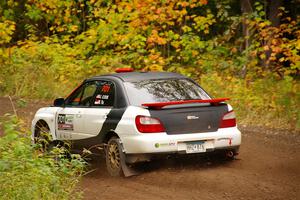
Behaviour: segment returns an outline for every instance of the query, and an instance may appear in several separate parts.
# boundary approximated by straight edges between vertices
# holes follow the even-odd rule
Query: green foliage
[[[287,76],[282,80],[278,80],[278,78],[270,76],[270,77],[264,79],[250,80],[218,75],[217,73],[202,76],[199,81],[201,85],[215,97],[230,97],[231,99],[229,102],[234,108],[237,114],[239,124],[255,125],[275,128],[300,129],[300,120],[299,116],[300,104],[300,86],[298,82],[291,77]]]
[[[24,130],[20,126],[20,122],[15,116],[10,116],[8,120],[3,123],[5,136],[0,137],[0,195],[2,199],[20,199],[24,200],[41,199],[77,199],[81,198],[81,192],[76,187],[84,168],[84,162],[78,155],[72,155],[72,159],[65,158],[63,149],[54,149],[50,154],[43,154],[38,150],[37,146],[31,145],[29,134],[24,134]]]
[[[273,26],[265,11],[270,1],[265,5],[256,0],[252,7],[253,13],[240,13],[241,8],[235,0],[218,1],[214,0],[180,0],[176,1],[132,0],[119,1],[97,0],[70,0],[66,1],[52,0],[10,0],[0,2],[0,95],[8,94],[28,98],[53,98],[66,95],[80,82],[86,77],[110,72],[119,67],[132,67],[139,70],[170,71],[176,71],[201,80],[217,79],[214,87],[207,85],[209,91],[219,96],[226,95],[234,99],[239,99],[243,104],[234,104],[242,119],[246,119],[250,115],[245,112],[243,105],[250,105],[253,112],[265,119],[264,111],[272,117],[282,117],[289,127],[295,127],[299,120],[298,111],[293,108],[297,103],[298,98],[292,95],[299,93],[300,34],[299,29],[299,18],[294,17],[282,6],[279,13],[281,20],[280,26]],[[224,93],[227,89],[217,89],[226,83],[235,93]],[[242,29],[245,25],[248,29],[248,35],[243,35]],[[266,98],[264,94],[269,94],[273,99]],[[283,3],[287,5],[293,5],[288,2]]]
[[[29,42],[23,43],[21,48],[13,48],[8,51],[12,52],[7,60],[2,54],[2,65],[3,67],[0,76],[0,86],[2,93],[6,93],[21,97],[38,98],[52,98],[55,96],[64,96],[69,92],[86,77],[95,74],[99,74],[110,70],[109,67],[98,65],[99,57],[95,57],[95,59],[88,61],[84,61],[81,57],[80,52],[66,44],[62,45],[53,42],[43,43],[32,42],[28,41]],[[1,62],[1,54],[0,56],[0,64]]]

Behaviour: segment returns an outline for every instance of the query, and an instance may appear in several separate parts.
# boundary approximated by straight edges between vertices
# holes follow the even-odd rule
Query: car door
[[[56,128],[58,139],[63,140],[72,140],[83,139],[87,137],[85,129],[86,128],[85,123],[85,119],[84,114],[86,109],[90,107],[97,89],[97,85],[96,81],[92,81],[83,84],[79,87],[67,98],[65,102],[65,106],[57,112],[56,121]]]
[[[84,133],[88,136],[97,136],[100,132],[106,120],[107,116],[113,107],[115,103],[115,86],[113,82],[105,80],[98,80],[100,81],[96,81],[97,87],[97,89],[94,97],[91,102],[90,107],[84,110],[84,116],[85,126]]]

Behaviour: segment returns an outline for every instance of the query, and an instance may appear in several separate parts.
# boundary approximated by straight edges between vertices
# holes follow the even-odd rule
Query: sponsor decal
[[[74,115],[68,114],[59,114],[58,117],[58,130],[69,130],[73,131],[74,128],[73,123],[74,119]]]
[[[94,104],[97,105],[104,105],[105,104],[104,100],[108,100],[109,99],[109,95],[102,95],[98,94],[95,99],[95,100]]]
[[[188,121],[189,120],[193,120],[198,119],[200,118],[196,116],[189,116],[191,115],[187,116]]]
[[[102,95],[98,94],[95,99],[95,100],[94,104],[97,105],[101,104],[101,96]]]
[[[155,143],[154,147],[155,146],[157,148],[161,147],[174,146],[176,145],[176,142],[170,142],[168,143]]]
[[[110,90],[110,85],[106,84],[104,86],[103,84],[101,91],[105,93],[108,93]]]
[[[101,98],[102,99],[106,100],[109,99],[109,95],[102,95]]]

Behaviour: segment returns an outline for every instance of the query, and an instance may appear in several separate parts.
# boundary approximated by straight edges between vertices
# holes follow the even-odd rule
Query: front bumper
[[[187,149],[187,142],[193,142],[200,141],[204,143],[205,148],[205,152],[213,151],[216,149],[229,149],[233,147],[240,146],[241,142],[241,132],[235,127],[230,128],[222,128],[215,132],[198,133],[188,134],[167,135],[166,133],[155,133],[143,134],[128,136],[121,138],[123,144],[124,150],[126,154],[136,154],[159,153],[185,153]]]

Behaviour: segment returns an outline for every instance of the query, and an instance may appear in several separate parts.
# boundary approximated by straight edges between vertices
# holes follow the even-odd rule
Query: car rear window
[[[126,82],[124,83],[131,106],[132,105],[139,106],[144,103],[161,102],[175,101],[197,99],[210,99],[209,95],[199,86],[192,81],[188,79],[158,79],[156,80],[147,80],[135,82]]]

